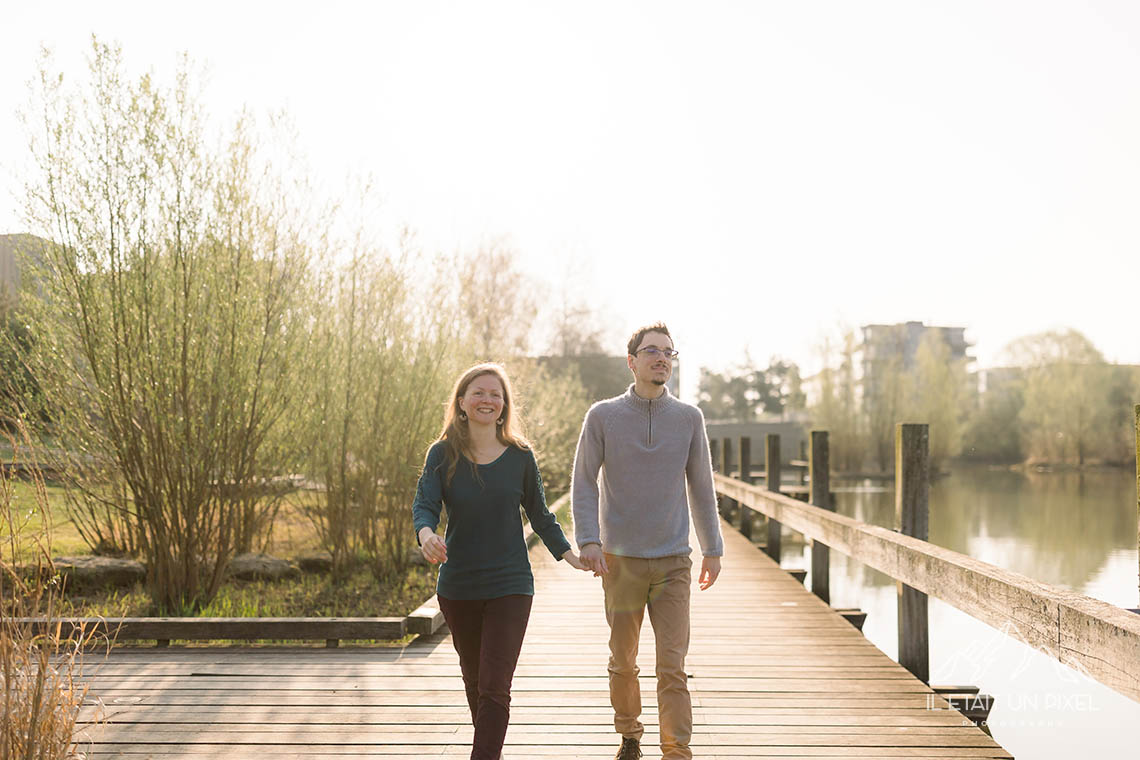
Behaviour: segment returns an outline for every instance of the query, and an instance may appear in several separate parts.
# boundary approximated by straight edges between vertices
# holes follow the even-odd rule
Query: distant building
[[[971,345],[966,339],[964,334],[966,327],[956,327],[927,326],[918,320],[888,325],[880,324],[862,325],[862,342],[860,348],[864,372],[873,367],[876,363],[883,362],[895,357],[901,357],[903,370],[913,368],[918,348],[923,338],[930,332],[935,332],[940,336],[950,350],[951,361],[966,360],[968,364],[975,359],[966,353]]]
[[[861,327],[862,339],[856,347],[851,371],[854,399],[857,408],[865,410],[864,404],[870,399],[876,398],[879,379],[888,368],[906,372],[914,369],[918,348],[925,335],[932,332],[940,336],[948,347],[951,361],[966,361],[972,384],[978,379],[969,366],[976,360],[968,352],[972,344],[965,338],[965,327],[926,326],[920,320],[894,324],[868,324]],[[802,378],[802,385],[809,409],[821,401],[824,372]],[[835,384],[843,381],[837,373],[830,377]]]
[[[896,367],[904,371],[913,370],[918,349],[925,336],[931,333],[938,335],[949,349],[949,357],[952,362],[963,361],[969,366],[975,358],[967,353],[972,344],[967,341],[964,327],[927,326],[920,321],[909,321],[904,323],[890,324],[872,324],[861,326],[862,341],[859,347],[857,360],[861,376],[860,388],[864,398],[874,397],[878,379],[888,367]]]

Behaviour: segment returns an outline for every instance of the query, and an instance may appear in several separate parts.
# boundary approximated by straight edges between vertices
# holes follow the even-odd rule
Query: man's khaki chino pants
[[[603,578],[606,617],[610,627],[609,683],[611,703],[615,712],[615,728],[623,737],[641,739],[645,729],[639,718],[642,709],[637,658],[641,627],[647,607],[656,642],[656,669],[662,760],[689,760],[692,756],[689,746],[692,730],[692,710],[684,665],[690,637],[691,558],[685,555],[648,559],[624,557],[606,553],[605,558],[609,571]]]

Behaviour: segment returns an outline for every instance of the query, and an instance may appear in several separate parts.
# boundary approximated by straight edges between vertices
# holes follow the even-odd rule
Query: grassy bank
[[[334,582],[331,575],[304,575],[295,579],[275,581],[228,581],[211,604],[200,612],[200,617],[370,617],[405,616],[434,594],[436,574],[434,568],[414,567],[405,575],[376,580],[366,568],[360,568],[343,581]],[[105,617],[149,616],[154,614],[149,597],[141,584],[131,589],[116,589],[67,596],[60,608],[64,615],[80,617],[100,616]]]

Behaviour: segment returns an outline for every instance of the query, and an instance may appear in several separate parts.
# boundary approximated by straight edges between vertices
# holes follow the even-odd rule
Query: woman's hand
[[[443,563],[447,561],[447,550],[446,545],[442,537],[441,537],[428,527],[423,527],[420,531],[419,535],[421,547],[421,552],[428,561],[433,564]]]
[[[566,561],[570,566],[578,570],[585,571],[589,570],[589,567],[582,562],[572,549],[562,555],[562,559]]]

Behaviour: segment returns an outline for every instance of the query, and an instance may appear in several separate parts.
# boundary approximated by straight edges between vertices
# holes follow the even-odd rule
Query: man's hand
[[[608,569],[602,549],[599,544],[592,543],[580,548],[579,555],[579,559],[586,568],[593,571],[595,576],[600,576],[608,573]]]
[[[442,537],[426,526],[420,529],[419,535],[421,546],[421,551],[424,557],[432,564],[439,564],[447,561],[447,552],[446,545]]]
[[[699,580],[699,589],[706,590],[714,584],[718,577],[721,571],[721,558],[718,556],[707,556],[703,558]]]

